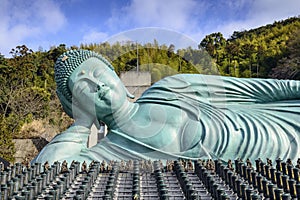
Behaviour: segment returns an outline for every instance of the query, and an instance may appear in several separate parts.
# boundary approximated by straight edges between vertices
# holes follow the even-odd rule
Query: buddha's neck
[[[121,127],[127,123],[135,114],[138,109],[139,105],[135,103],[129,102],[128,100],[124,102],[124,103],[119,109],[112,111],[112,113],[110,115],[104,116],[103,120],[107,126],[111,129],[117,129],[120,127]]]

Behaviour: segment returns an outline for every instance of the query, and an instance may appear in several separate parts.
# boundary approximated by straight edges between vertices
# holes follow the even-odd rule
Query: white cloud
[[[94,30],[93,30],[89,32],[84,35],[82,41],[79,43],[87,44],[94,43],[98,43],[102,42],[106,40],[108,36],[107,33],[102,32],[98,32]]]
[[[254,1],[240,0],[215,1],[203,0],[199,1],[195,0],[150,0],[132,0],[125,6],[120,9],[112,11],[112,16],[107,20],[107,24],[110,30],[115,32],[121,30],[148,27],[153,27],[174,30],[187,35],[197,41],[201,41],[205,35],[215,32],[222,32],[225,37],[229,37],[235,31],[247,30],[272,23],[276,20],[281,20],[299,14],[300,0],[287,0],[283,2],[280,0],[252,0]]]
[[[127,8],[128,13],[132,15],[129,17],[139,25],[148,26],[157,26],[165,28],[170,28],[176,30],[183,30],[190,25],[189,21],[191,20],[191,13],[195,8],[196,2],[190,0],[186,1],[175,0],[169,1],[165,1],[157,0],[147,1],[133,0],[131,6]]]
[[[46,29],[49,32],[55,32],[61,29],[65,24],[67,20],[66,19],[64,15],[60,9],[57,4],[50,0],[42,0],[38,1],[34,1],[34,8],[36,11],[36,17],[40,17],[42,27]]]
[[[263,1],[259,0],[255,0],[251,8],[250,16],[248,16],[254,20],[258,20],[258,23],[271,23],[275,21],[275,20],[279,20],[284,19],[288,17],[292,17],[300,14],[300,1],[298,0],[284,0],[286,1],[278,0],[265,0]]]
[[[274,21],[284,20],[290,17],[298,16],[300,13],[300,0],[288,0],[284,1],[278,0],[266,0],[262,1],[260,0],[256,0],[250,3],[242,0],[239,7],[247,7],[246,13],[245,13],[243,18],[239,19],[240,18],[235,18],[232,20],[225,22],[219,24],[210,30],[210,32],[221,32],[226,37],[231,36],[234,31],[240,31],[252,29],[260,27],[265,25],[274,23]]]
[[[198,10],[205,10],[205,4],[198,2],[194,0],[163,0],[165,1],[157,0],[132,0],[128,6],[122,8],[121,10],[115,11],[112,13],[112,17],[108,20],[108,24],[112,30],[118,27],[125,28],[129,26],[132,28],[145,27],[158,27],[170,29],[178,31],[184,31],[187,29],[192,29],[197,24],[194,15],[197,14],[197,15],[202,14]],[[134,23],[135,27],[131,27]]]
[[[54,33],[62,28],[66,21],[65,17],[60,9],[58,4],[51,0],[35,0],[20,1],[10,0],[0,0],[0,43],[0,53],[6,55],[4,56],[9,56],[9,51],[18,45],[26,44],[27,39],[35,39],[41,36],[50,33]]]
[[[125,6],[116,10],[112,10],[112,16],[107,20],[107,24],[110,30],[114,32],[121,30],[127,30],[135,32],[144,32],[135,37],[131,34],[130,40],[137,41],[141,40],[144,41],[153,42],[153,38],[162,40],[158,42],[166,42],[165,38],[168,36],[170,43],[180,43],[177,41],[170,41],[180,35],[185,35],[184,38],[188,36],[192,37],[191,40],[203,37],[203,32],[202,27],[198,25],[205,22],[205,14],[209,8],[210,2],[193,0],[163,0],[165,1],[157,0],[132,0]],[[155,30],[153,34],[134,29],[141,29],[146,28],[146,31]],[[174,35],[170,37],[167,35],[173,31],[175,31]],[[186,39],[182,43],[188,43]],[[119,32],[118,37],[123,34]],[[161,31],[157,31],[160,29],[161,27]],[[165,34],[165,37],[162,35]]]

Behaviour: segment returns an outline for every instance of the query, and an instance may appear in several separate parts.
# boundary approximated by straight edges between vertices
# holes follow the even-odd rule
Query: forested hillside
[[[0,147],[0,156],[12,162],[15,148],[11,138],[25,138],[38,137],[22,130],[22,125],[37,120],[44,124],[54,126],[62,132],[73,121],[65,115],[55,93],[54,71],[53,67],[57,57],[67,50],[80,48],[93,50],[101,54],[112,63],[118,75],[121,71],[135,70],[138,64],[140,70],[152,71],[152,83],[166,76],[177,73],[191,73],[218,74],[226,76],[295,79],[300,80],[300,17],[289,18],[289,19],[247,31],[235,31],[230,38],[225,39],[221,33],[212,33],[199,42],[199,48],[176,49],[174,45],[167,46],[156,41],[146,44],[139,44],[128,42],[111,44],[107,43],[95,44],[83,44],[78,47],[74,46],[68,47],[63,44],[51,47],[48,51],[39,50],[35,52],[25,45],[18,46],[11,50],[11,58],[6,58],[0,54]]]
[[[300,19],[299,18],[292,18],[247,31],[243,31],[241,32],[235,31],[231,37],[226,40],[222,35],[222,33],[213,33],[205,37],[200,43],[199,48],[205,49],[215,60],[222,75],[226,75],[240,77],[268,77],[288,79],[299,79],[299,53],[300,31]]]

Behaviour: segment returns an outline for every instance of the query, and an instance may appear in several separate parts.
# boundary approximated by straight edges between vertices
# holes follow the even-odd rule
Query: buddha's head
[[[99,120],[104,116],[108,115],[116,109],[119,109],[126,100],[126,95],[132,97],[128,92],[116,74],[112,65],[108,61],[98,54],[94,52],[86,50],[72,50],[65,53],[58,58],[55,67],[55,79],[57,86],[57,94],[66,113],[70,116],[74,118],[74,114],[84,112],[88,113],[94,116]]]

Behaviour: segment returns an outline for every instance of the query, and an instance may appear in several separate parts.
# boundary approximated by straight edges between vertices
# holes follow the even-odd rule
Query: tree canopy
[[[205,49],[217,64],[221,75],[240,77],[257,77],[266,78],[270,77],[287,79],[288,78],[297,79],[297,75],[294,75],[299,67],[299,62],[295,65],[295,57],[299,57],[299,52],[297,55],[297,48],[299,51],[299,41],[300,17],[294,17],[288,19],[254,29],[246,31],[234,31],[231,37],[226,40],[221,33],[213,33],[205,37],[199,44],[199,48]],[[287,73],[280,73],[284,71]],[[293,63],[291,60],[293,57]]]

